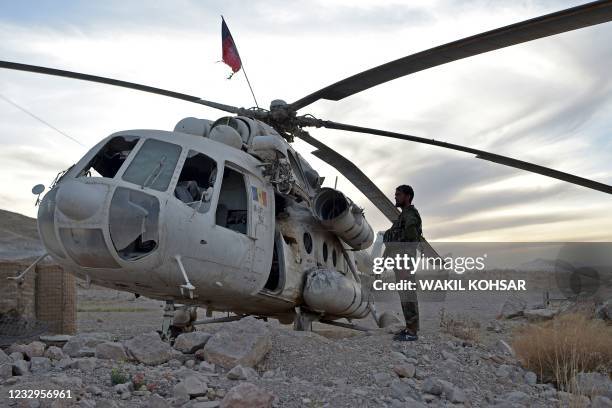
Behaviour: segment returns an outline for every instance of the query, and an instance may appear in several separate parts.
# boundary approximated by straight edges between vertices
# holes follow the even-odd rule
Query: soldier
[[[422,231],[422,225],[420,215],[412,203],[414,192],[410,185],[400,185],[395,192],[396,207],[400,207],[402,211],[398,218],[384,234],[383,239],[385,246],[385,257],[393,257],[397,254],[406,254],[410,257],[416,257],[418,243],[421,239]],[[405,329],[395,334],[394,340],[403,341],[414,341],[418,339],[417,333],[419,329],[419,320],[417,295],[415,290],[400,290],[399,294],[406,325]],[[396,283],[403,280],[415,282],[415,275],[411,273],[410,268],[394,268]]]

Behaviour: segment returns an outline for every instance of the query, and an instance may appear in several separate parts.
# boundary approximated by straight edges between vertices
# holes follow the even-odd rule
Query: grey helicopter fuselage
[[[49,255],[69,272],[98,285],[139,294],[152,298],[202,306],[210,310],[275,317],[287,322],[293,320],[296,306],[302,305],[305,276],[310,270],[321,269],[339,272],[352,291],[356,277],[351,276],[349,262],[363,269],[368,256],[362,251],[347,251],[336,234],[323,226],[312,212],[312,201],[322,181],[299,154],[271,127],[249,118],[222,118],[226,124],[191,118],[183,119],[172,132],[156,130],[133,130],[117,132],[100,142],[62,176],[40,202],[38,220],[40,236]],[[347,313],[352,317],[364,317],[367,311],[367,301],[363,299]],[[365,237],[356,244],[364,248],[371,244],[371,237]],[[277,167],[278,157],[285,160],[285,178],[282,166]]]

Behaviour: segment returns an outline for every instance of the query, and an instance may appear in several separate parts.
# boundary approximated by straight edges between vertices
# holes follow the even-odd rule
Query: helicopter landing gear
[[[293,325],[294,330],[299,331],[312,331],[312,322],[318,320],[319,320],[319,316],[315,314],[305,312],[299,307],[295,307],[295,315]]]
[[[162,340],[172,343],[177,336],[183,333],[191,332],[195,330],[194,323],[197,318],[197,307],[193,306],[186,306],[176,307],[173,300],[167,300],[164,309],[162,323],[162,327],[160,333]]]

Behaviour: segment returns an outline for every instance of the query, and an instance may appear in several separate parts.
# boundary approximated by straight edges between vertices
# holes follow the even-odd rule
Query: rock
[[[0,364],[4,364],[7,363],[9,364],[13,362],[13,361],[1,348],[0,350]]]
[[[515,295],[511,295],[507,299],[502,306],[498,315],[500,318],[504,318],[509,319],[515,317],[522,316],[524,311],[527,307],[527,303],[524,299],[519,296]]]
[[[74,363],[74,360],[68,357],[66,357],[54,363],[54,366],[62,370],[67,368],[71,368]]]
[[[26,345],[22,344],[12,343],[8,348],[6,352],[10,354],[16,352],[18,352],[24,354],[27,347]]]
[[[82,379],[79,377],[69,377],[64,374],[62,374],[51,378],[51,381],[61,387],[66,388],[74,389],[78,389],[82,387]]]
[[[380,315],[379,319],[378,324],[380,328],[386,328],[401,324],[400,320],[396,315],[391,312],[387,311],[385,311]]]
[[[33,357],[43,357],[45,350],[45,344],[39,341],[34,341],[30,343],[24,348],[24,354],[30,359]]]
[[[412,386],[408,382],[399,380],[400,379],[396,379],[391,382],[390,387],[390,396],[401,401],[405,401],[409,398],[414,398],[414,390]]]
[[[203,382],[197,377],[192,375],[186,377],[180,382],[174,386],[174,397],[182,397],[187,396],[192,398],[206,395],[207,391],[207,384]]]
[[[39,336],[39,340],[43,342],[49,346],[62,346],[72,338],[74,336],[68,335],[63,335],[59,334],[61,335],[43,335]]]
[[[82,399],[79,403],[79,408],[95,408],[96,406],[96,405],[94,400]]]
[[[457,360],[457,359],[456,355],[448,351],[444,350],[441,353],[443,358],[447,360]]]
[[[96,402],[96,408],[119,408],[119,407],[115,401],[109,400],[100,400]]]
[[[513,391],[506,394],[502,397],[502,400],[507,402],[523,404],[529,401],[529,396],[525,393],[521,391]]]
[[[557,311],[550,309],[533,309],[531,310],[525,310],[524,315],[529,322],[539,322],[553,319],[557,315]]]
[[[116,342],[105,342],[97,344],[95,350],[95,354],[96,358],[100,359],[117,360],[127,360],[128,358],[127,354],[124,347],[122,343]]]
[[[143,406],[143,407],[152,408],[170,408],[171,405],[163,398],[157,394],[152,394]]]
[[[128,356],[144,364],[151,365],[158,365],[167,362],[181,353],[173,349],[169,344],[162,341],[157,332],[151,332],[139,335],[125,342],[125,346]]]
[[[118,394],[124,394],[130,392],[132,384],[129,382],[125,382],[127,383],[117,384],[113,387],[113,390]]]
[[[220,406],[222,408],[270,408],[275,397],[270,393],[257,387],[253,383],[244,382],[229,390],[223,399]]]
[[[86,387],[86,392],[88,392],[93,395],[98,396],[102,394],[102,390],[97,386],[93,385],[90,385]]]
[[[388,372],[377,372],[373,374],[373,379],[376,384],[382,387],[386,387],[390,385],[393,378]]]
[[[406,355],[400,352],[396,351],[392,351],[390,354],[391,357],[393,361],[400,363],[406,361],[407,358]]]
[[[495,374],[498,378],[503,379],[509,378],[511,374],[513,369],[510,365],[502,364],[496,369]]]
[[[204,350],[202,349],[198,349],[194,354],[195,359],[201,361],[205,360]]]
[[[168,367],[176,369],[181,367],[182,365],[181,361],[176,359],[172,359],[167,362]]]
[[[86,371],[93,371],[96,366],[98,360],[94,357],[87,357],[85,358],[81,358],[73,360],[72,364],[70,366],[79,370]]]
[[[211,363],[204,361],[200,363],[198,367],[198,370],[204,372],[209,372],[214,373],[215,371],[215,365]]]
[[[405,363],[407,364],[394,365],[393,370],[398,376],[408,378],[413,378],[415,375],[416,371],[416,367],[412,364],[411,364]]]
[[[213,335],[208,341],[204,347],[204,354],[206,361],[223,367],[229,369],[239,364],[245,366],[252,367],[259,363],[270,350],[272,346],[270,332],[264,323],[252,317],[248,317],[236,322],[228,323],[218,332]]]
[[[191,405],[189,408],[216,408],[220,407],[221,402],[219,401],[200,401],[202,402],[197,402]]]
[[[193,360],[189,360],[187,361],[186,361],[184,365],[185,365],[185,367],[192,369],[195,367],[195,361]]]
[[[602,396],[596,396],[592,398],[590,408],[612,408],[612,399]]]
[[[95,347],[100,343],[108,341],[111,341],[111,337],[109,333],[82,333],[72,337],[62,348],[62,351],[67,355],[71,357],[87,357],[95,355]]]
[[[533,372],[529,371],[527,372],[526,372],[524,377],[527,384],[531,386],[535,386],[537,383],[537,375]]]
[[[36,374],[44,373],[50,370],[51,368],[51,362],[49,358],[43,357],[32,357],[30,363],[30,369],[31,373]]]
[[[51,360],[60,360],[65,357],[64,356],[62,349],[56,346],[49,346],[45,352],[44,353],[44,357],[46,357],[50,359]]]
[[[607,375],[593,372],[589,373],[578,373],[576,376],[576,386],[580,393],[591,397],[599,395],[612,398],[612,382]]]
[[[449,401],[453,403],[462,403],[466,402],[467,398],[465,392],[461,389],[457,387],[452,383],[444,380],[438,380],[442,387],[442,393],[446,398]]]
[[[436,378],[430,377],[426,379],[425,380],[422,385],[422,391],[426,393],[438,396],[441,395],[443,391],[443,387],[441,381]]]
[[[0,363],[0,380],[4,380],[10,378],[13,374],[13,370],[12,363]]]
[[[195,353],[199,349],[203,348],[206,343],[212,335],[208,333],[201,331],[192,331],[194,332],[184,333],[179,335],[176,339],[174,344],[174,348],[184,353],[191,354]]]
[[[13,361],[12,367],[13,375],[22,376],[20,375],[25,375],[29,374],[29,362],[24,360],[18,360],[14,362]]]
[[[226,375],[228,379],[233,380],[250,380],[259,378],[258,374],[253,368],[249,367],[244,367],[240,365],[237,365],[229,371]]]
[[[24,360],[24,356],[23,353],[19,352],[13,352],[8,356],[10,357],[12,362],[19,360]]]

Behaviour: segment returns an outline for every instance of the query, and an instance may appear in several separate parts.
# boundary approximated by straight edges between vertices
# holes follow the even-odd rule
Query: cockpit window
[[[147,139],[138,152],[123,175],[123,180],[139,185],[143,188],[147,187],[153,189],[160,191],[166,191],[171,180],[179,157],[181,152],[181,147],[175,144],[169,143],[154,139]]]
[[[194,150],[190,150],[180,174],[179,179],[174,192],[175,197],[196,210],[201,213],[207,212],[210,207],[210,201],[212,197],[213,188],[216,180],[217,170],[216,162],[207,156]]]
[[[78,173],[77,177],[99,177],[114,178],[117,173],[140,138],[133,136],[118,136],[111,139],[92,159],[85,167],[85,168]]]
[[[305,182],[300,168],[298,164],[293,155],[293,154],[289,153],[288,156],[291,167],[296,179],[301,185],[301,186],[305,186]]]

